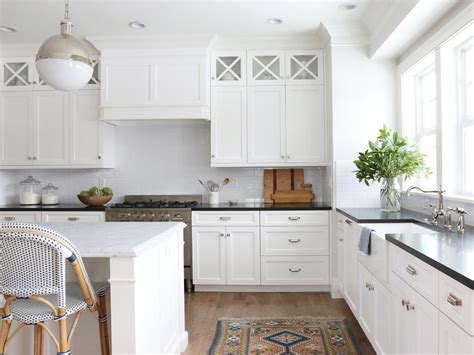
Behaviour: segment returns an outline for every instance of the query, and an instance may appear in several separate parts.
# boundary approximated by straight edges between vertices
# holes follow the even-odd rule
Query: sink
[[[387,234],[400,234],[404,233],[409,234],[416,234],[427,233],[436,234],[440,233],[439,231],[413,223],[371,223],[367,224],[361,224],[361,226],[365,226],[370,228],[375,231],[378,236],[383,237]]]

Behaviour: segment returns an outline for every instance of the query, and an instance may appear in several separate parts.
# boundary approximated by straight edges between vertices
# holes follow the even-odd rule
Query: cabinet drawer
[[[419,259],[396,246],[392,244],[390,245],[391,251],[391,270],[416,290],[433,304],[438,305],[438,270],[437,270]]]
[[[17,222],[30,223],[37,223],[41,222],[41,212],[19,212],[15,211],[13,212],[1,212],[0,215],[0,222],[13,223]]]
[[[261,261],[261,275],[262,285],[329,285],[329,256],[262,256]]]
[[[201,225],[206,226],[259,226],[259,212],[249,211],[232,211],[228,212],[224,211],[216,211],[218,212],[210,211],[205,211],[201,212],[192,212],[192,222],[193,226]]]
[[[105,212],[76,212],[78,213],[70,212],[42,212],[42,221],[45,222],[90,222],[88,223],[95,222],[104,222],[105,218]]]
[[[286,226],[291,225],[304,225],[327,226],[328,224],[328,211],[273,211],[269,212],[265,211],[261,211],[261,222],[262,226],[282,225]]]
[[[474,335],[474,291],[468,288],[445,274],[440,272],[439,275],[439,309],[471,336]]]
[[[262,255],[329,255],[329,246],[328,227],[306,227],[300,226],[298,227],[262,227],[261,232],[261,247]]]

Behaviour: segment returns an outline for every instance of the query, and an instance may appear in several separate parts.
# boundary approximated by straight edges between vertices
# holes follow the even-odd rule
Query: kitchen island
[[[74,243],[80,252],[92,281],[110,281],[109,323],[112,354],[168,354],[179,353],[185,350],[188,340],[184,325],[183,235],[184,223],[115,223],[45,223],[42,224],[64,235]],[[85,317],[81,317],[72,345],[72,354],[100,354],[99,337],[96,315],[84,312]],[[17,339],[13,342],[9,353],[13,355],[25,353],[25,342],[21,342]],[[46,337],[45,354],[54,353],[53,348]],[[67,280],[74,280],[71,273]],[[27,343],[31,343],[34,338],[30,337]]]

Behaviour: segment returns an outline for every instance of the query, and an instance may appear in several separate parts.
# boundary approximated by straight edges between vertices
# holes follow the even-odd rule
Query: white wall
[[[0,204],[18,203],[18,182],[24,179],[31,174],[45,185],[51,182],[60,188],[61,202],[79,202],[75,196],[79,191],[95,185],[106,185],[113,188],[115,195],[114,200],[121,200],[125,194],[206,194],[197,179],[207,180],[212,178],[220,182],[227,176],[235,181],[235,185],[225,187],[220,197],[222,202],[227,202],[231,199],[240,201],[251,198],[263,198],[263,169],[247,168],[210,168],[210,134],[209,123],[205,121],[194,122],[186,121],[167,122],[163,121],[152,125],[126,126],[117,126],[117,137],[116,150],[117,162],[116,169],[106,170],[95,169],[89,170],[0,170]],[[323,200],[323,178],[326,168],[310,168],[305,170],[305,181],[312,184],[318,201]]]
[[[333,147],[335,166],[335,207],[379,207],[379,188],[377,184],[367,187],[357,181],[353,172],[356,168],[351,162],[356,159],[359,152],[366,149],[369,140],[374,140],[378,134],[378,130],[383,127],[384,123],[391,127],[395,127],[396,117],[396,76],[395,61],[389,60],[370,60],[365,46],[337,46],[332,48],[332,64],[333,138]]]

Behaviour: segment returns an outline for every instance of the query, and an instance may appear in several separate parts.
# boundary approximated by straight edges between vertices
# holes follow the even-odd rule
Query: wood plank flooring
[[[207,354],[214,337],[217,320],[221,317],[249,318],[254,317],[279,317],[310,316],[343,316],[347,318],[354,335],[360,346],[362,354],[375,354],[374,350],[343,299],[331,299],[328,293],[194,293],[185,295],[186,329],[189,334],[189,344],[185,354]]]

